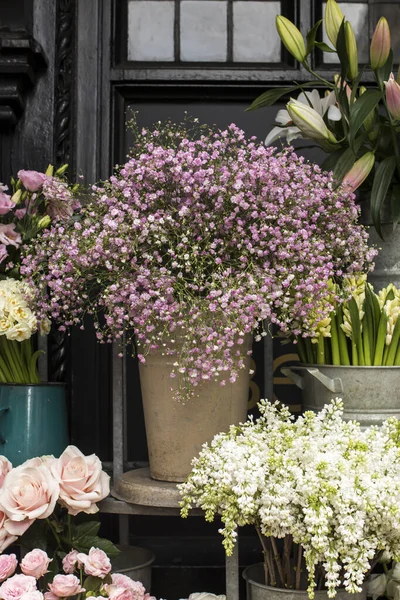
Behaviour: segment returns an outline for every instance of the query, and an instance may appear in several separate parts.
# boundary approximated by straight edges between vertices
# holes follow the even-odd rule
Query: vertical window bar
[[[175,0],[175,6],[174,29],[174,50],[175,62],[180,62],[180,0]]]
[[[227,63],[233,63],[233,0],[228,0],[227,7]]]

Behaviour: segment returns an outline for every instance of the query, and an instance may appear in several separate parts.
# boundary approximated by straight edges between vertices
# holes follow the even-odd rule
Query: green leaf
[[[83,586],[85,588],[86,592],[90,591],[95,592],[99,591],[103,581],[104,580],[99,577],[91,576],[89,576],[84,579]]]
[[[306,37],[306,54],[309,55],[312,51],[314,48],[316,36],[318,29],[322,22],[322,18],[321,20],[319,20],[307,34]]]
[[[378,69],[377,68],[376,75],[377,79],[381,87],[383,87],[383,82],[389,80],[390,74],[392,72],[393,68],[393,52],[394,51],[390,50],[388,57],[384,65]]]
[[[396,158],[393,156],[389,156],[382,161],[377,168],[373,182],[371,194],[371,214],[373,222],[377,232],[383,240],[381,229],[380,211],[383,203],[387,195],[388,190],[391,183],[396,166]]]
[[[378,90],[368,90],[358,98],[357,101],[352,104],[350,108],[350,135],[354,141],[358,131],[367,117],[376,107],[382,97],[382,93]]]
[[[93,536],[93,537],[97,536],[101,523],[97,521],[89,521],[76,525],[72,525],[71,530],[72,536],[74,540],[78,540],[83,537]]]
[[[96,536],[88,535],[90,536],[81,536],[78,540],[74,540],[73,548],[79,551],[83,552],[88,553],[91,547],[98,548],[102,550],[111,558],[118,556],[120,552],[112,542],[107,539]]]
[[[341,81],[343,82],[346,80],[349,68],[349,63],[346,46],[345,31],[344,25],[345,19],[343,19],[341,25],[339,29],[336,43],[336,47],[341,67]]]
[[[400,220],[400,185],[396,183],[393,187],[391,198],[391,213],[393,221],[393,229],[396,229],[397,224]]]
[[[256,110],[264,107],[273,105],[279,99],[286,94],[288,94],[297,89],[297,85],[296,87],[290,87],[274,89],[269,90],[258,96],[246,110],[247,111]]]
[[[333,174],[333,178],[338,182],[341,182],[345,174],[351,169],[355,162],[356,156],[352,149],[353,148],[348,148],[342,155],[336,163]]]
[[[329,47],[326,43],[322,42],[315,41],[314,45],[324,52],[335,53],[337,51]]]
[[[46,551],[48,546],[47,541],[47,525],[44,526],[43,521],[39,520],[35,520],[32,524],[24,534],[20,537],[18,541],[22,547],[31,550],[37,548]]]

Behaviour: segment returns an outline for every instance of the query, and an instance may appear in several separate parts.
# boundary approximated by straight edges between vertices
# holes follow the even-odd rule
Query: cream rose
[[[75,515],[81,512],[91,514],[99,511],[96,503],[108,496],[110,488],[110,477],[102,470],[102,466],[99,458],[95,455],[85,456],[79,449],[74,446],[68,446],[58,460],[54,461],[50,467],[53,475],[60,487],[60,503],[64,505],[68,510],[68,514]]]
[[[4,456],[0,454],[0,488],[2,487],[5,477],[10,470],[12,469],[12,465],[10,461]]]
[[[0,508],[8,518],[3,525],[10,535],[21,535],[25,532],[35,519],[45,519],[52,514],[59,495],[59,484],[46,466],[43,464],[35,466],[22,465],[13,469],[6,475],[3,486],[0,490]]]

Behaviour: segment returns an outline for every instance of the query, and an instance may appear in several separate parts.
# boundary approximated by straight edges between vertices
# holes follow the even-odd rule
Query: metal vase
[[[278,588],[264,585],[264,572],[262,563],[247,567],[243,573],[243,577],[246,581],[246,596],[247,600],[308,600],[308,596],[307,591],[286,589]],[[362,592],[355,594],[350,594],[342,589],[338,589],[335,598],[338,600],[366,600],[366,589]],[[327,592],[322,590],[315,592],[315,600],[328,600]]]
[[[112,559],[112,569],[113,573],[121,573],[131,578],[132,580],[141,582],[145,588],[146,592],[150,592],[151,586],[151,567],[155,559],[155,555],[151,550],[135,546],[121,545],[117,545],[117,547],[120,551],[120,553],[116,558]]]
[[[68,432],[65,385],[61,383],[49,383],[45,384],[0,384],[0,454],[4,455],[16,466],[33,457],[51,454],[58,457],[68,445]]]
[[[400,366],[349,366],[315,365],[310,364],[281,369],[282,373],[292,380],[302,391],[302,406],[303,410],[319,411],[334,398],[341,397],[344,403],[344,420],[357,420],[363,428],[372,425],[379,425],[386,419],[390,417],[400,418]]]

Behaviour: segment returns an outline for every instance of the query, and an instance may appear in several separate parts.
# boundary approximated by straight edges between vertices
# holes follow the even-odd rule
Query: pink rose
[[[8,472],[12,469],[12,465],[10,461],[4,456],[0,455],[0,488],[2,487],[4,480],[4,479]]]
[[[0,215],[3,215],[8,213],[15,205],[13,201],[12,203],[11,197],[3,192],[0,192]]]
[[[17,536],[10,534],[6,529],[4,524],[8,521],[4,512],[0,510],[0,554],[9,546],[17,540]]]
[[[52,559],[49,558],[46,552],[40,549],[34,549],[26,554],[22,560],[20,564],[21,571],[26,575],[30,575],[38,579],[44,575],[48,571],[48,566]]]
[[[44,600],[44,598],[43,593],[38,590],[34,590],[36,591],[27,592],[22,595],[20,599],[21,600]]]
[[[63,559],[62,561],[63,569],[65,573],[69,574],[73,573],[78,562],[78,567],[79,569],[82,565],[78,561],[78,552],[77,550],[73,550],[67,554]]]
[[[18,574],[11,577],[4,582],[0,587],[0,597],[4,600],[20,600],[24,593],[32,592],[37,590],[35,578],[22,574]]]
[[[17,248],[21,245],[22,241],[21,235],[15,230],[15,224],[11,223],[6,225],[4,224],[0,224],[0,242],[6,246],[11,244]]]
[[[59,597],[54,594],[51,592],[45,592],[44,595],[44,600],[59,600]]]
[[[110,600],[144,600],[145,593],[145,589],[141,582],[132,580],[130,580],[130,583],[126,582],[127,576],[125,580],[121,580],[120,574],[112,574],[112,584],[107,584],[103,586]]]
[[[83,563],[84,569],[86,574],[98,577],[103,578],[111,571],[111,564],[110,560],[107,555],[103,550],[96,548],[92,547],[87,555],[83,553],[79,553],[77,557],[79,562]]]
[[[16,174],[21,181],[23,185],[29,192],[34,192],[40,189],[46,179],[46,174],[31,170],[21,170]]]
[[[73,596],[82,592],[87,591],[80,586],[80,582],[78,578],[72,574],[64,575],[59,574],[55,576],[52,583],[48,586],[50,591],[54,594],[59,597],[68,597]]]
[[[27,466],[23,464],[13,469],[6,475],[3,486],[0,490],[0,507],[8,518],[4,525],[7,532],[13,535],[21,535],[25,532],[35,519],[45,519],[52,514],[59,495],[59,488],[58,484],[45,464],[34,466]]]
[[[102,466],[99,459],[96,455],[84,456],[80,450],[74,446],[68,446],[59,459],[53,462],[50,468],[53,475],[59,484],[60,488],[60,503],[66,507],[70,515],[75,515],[81,512],[92,514],[98,511],[96,503],[108,496],[110,487],[110,477],[102,470]]]
[[[112,584],[117,585],[115,586],[128,589],[132,589],[135,588],[135,584],[136,582],[129,577],[121,573],[113,573],[111,576],[112,580]]]
[[[16,569],[18,562],[15,554],[9,554],[11,555],[4,554],[0,554],[0,580],[1,582],[13,575]]]

